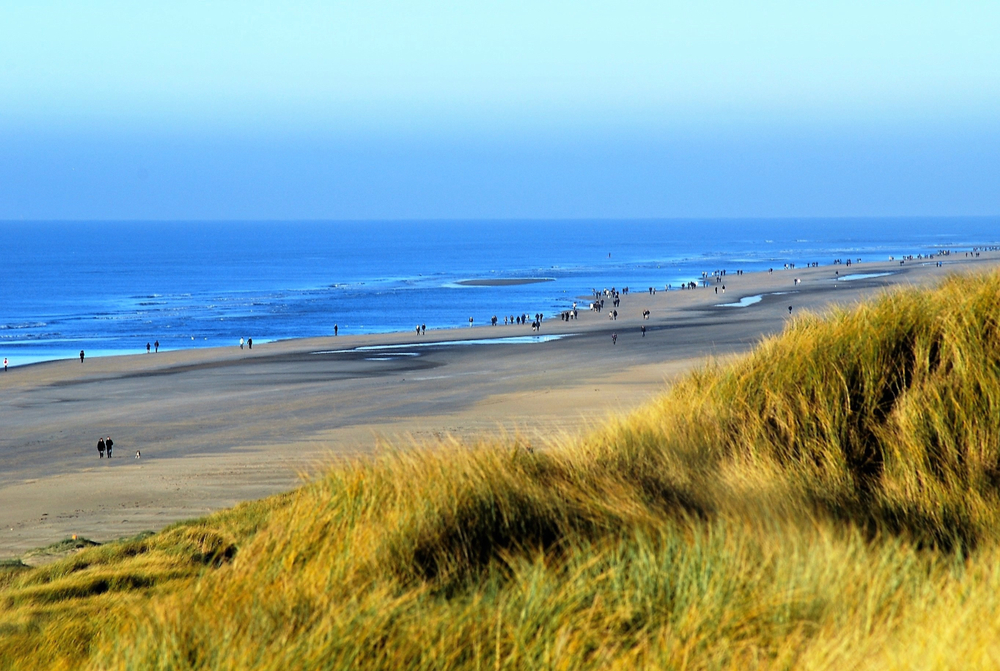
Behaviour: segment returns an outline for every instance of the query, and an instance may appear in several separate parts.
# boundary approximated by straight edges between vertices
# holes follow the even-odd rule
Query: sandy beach
[[[548,317],[536,335],[529,325],[503,325],[503,306],[495,306],[501,324],[428,332],[302,339],[257,345],[251,350],[235,347],[50,362],[13,368],[0,376],[0,454],[4,455],[0,486],[0,557],[9,557],[75,534],[103,542],[292,488],[315,469],[337,457],[369,453],[381,442],[416,446],[448,435],[465,438],[505,431],[542,444],[549,436],[582,431],[612,413],[632,409],[662,391],[666,382],[711,357],[725,357],[745,351],[804,312],[818,312],[869,297],[885,287],[930,284],[953,272],[985,272],[996,268],[1000,252],[969,258],[960,253],[930,259],[824,266],[739,275],[731,268],[720,284],[693,290],[648,293],[647,287],[631,287],[618,309],[618,320],[609,320],[610,303],[601,314],[587,310],[590,297],[579,297],[579,318],[569,322]],[[95,444],[106,434],[115,440],[114,459],[99,459]],[[563,337],[528,343],[530,335]],[[518,336],[514,344],[494,340]]]

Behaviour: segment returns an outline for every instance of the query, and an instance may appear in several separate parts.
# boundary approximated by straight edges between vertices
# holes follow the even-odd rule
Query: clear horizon
[[[1000,212],[1000,56],[1000,5],[985,3],[873,6],[867,3],[637,3],[503,3],[469,7],[381,2],[357,6],[305,3],[276,7],[261,3],[88,3],[85,7],[43,2],[0,9],[0,220],[311,220],[815,218],[901,216],[994,216]]]
[[[320,223],[341,224],[377,222],[386,223],[405,223],[426,224],[438,222],[445,223],[500,223],[504,222],[523,223],[563,223],[579,221],[600,222],[653,222],[660,221],[673,223],[706,221],[727,222],[756,221],[761,222],[790,223],[798,221],[815,221],[820,222],[882,220],[954,220],[1000,219],[1000,214],[964,215],[854,215],[832,216],[819,215],[801,216],[697,216],[651,217],[481,217],[474,218],[462,217],[404,218],[389,219],[377,218],[352,219],[348,218],[284,219],[260,219],[226,218],[209,219],[197,218],[161,218],[127,219],[101,218],[49,219],[9,218],[0,220],[0,224],[69,224],[139,224],[174,223],[187,224],[210,223],[233,224],[304,223]]]

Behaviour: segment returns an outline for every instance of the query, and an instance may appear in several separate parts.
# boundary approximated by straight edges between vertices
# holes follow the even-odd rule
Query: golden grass
[[[579,440],[561,438],[534,449],[513,437],[395,451],[339,465],[291,494],[255,502],[151,535],[93,548],[45,567],[0,566],[0,668],[184,669],[395,668],[993,668],[1000,660],[1000,275],[950,280],[936,290],[892,292],[869,304],[822,318],[806,316],[732,365],[708,367],[687,377],[654,403]]]

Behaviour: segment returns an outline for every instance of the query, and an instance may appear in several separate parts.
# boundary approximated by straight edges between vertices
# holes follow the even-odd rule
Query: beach
[[[537,333],[528,325],[502,325],[486,325],[444,330],[286,340],[242,349],[235,346],[49,362],[14,368],[0,376],[1,451],[5,466],[0,476],[0,557],[12,556],[75,534],[101,542],[161,527],[245,501],[288,490],[333,459],[368,454],[386,444],[412,450],[450,436],[467,440],[516,433],[541,448],[561,434],[585,431],[611,414],[629,410],[656,396],[670,380],[711,358],[722,359],[746,351],[799,315],[853,304],[888,287],[931,285],[950,273],[995,271],[1000,252],[966,258],[960,253],[927,259],[785,269],[738,275],[732,270],[706,287],[649,293],[646,287],[632,287],[621,299],[617,320],[609,320],[610,304],[600,313],[587,310],[591,297],[578,296],[578,318],[567,322],[547,315]],[[98,458],[96,441],[110,434],[116,448],[112,460]],[[514,344],[495,341],[516,336]]]

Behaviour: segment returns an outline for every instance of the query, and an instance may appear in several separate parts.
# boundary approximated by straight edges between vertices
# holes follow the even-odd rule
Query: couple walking
[[[100,458],[103,458],[106,452],[109,460],[112,456],[113,441],[109,435],[108,437],[99,439],[97,447]]]

